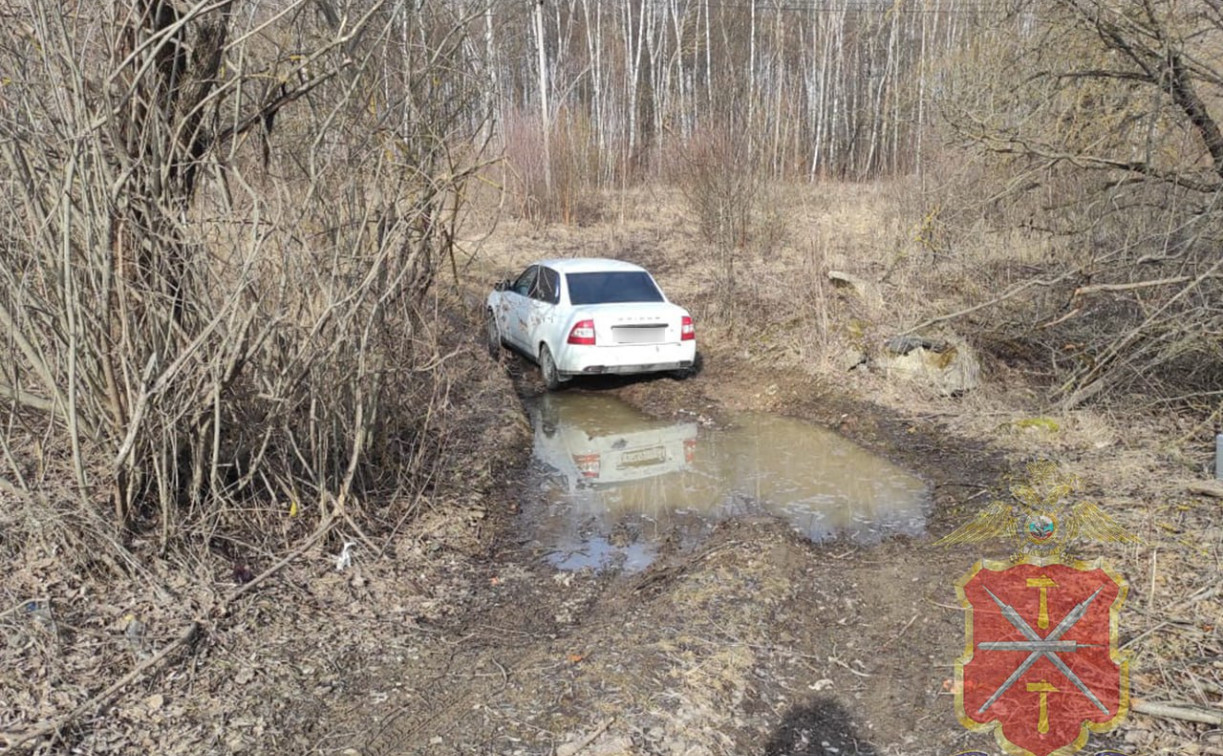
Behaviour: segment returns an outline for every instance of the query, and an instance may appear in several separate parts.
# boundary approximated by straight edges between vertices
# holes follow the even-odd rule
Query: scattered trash
[[[134,655],[142,659],[151,656],[146,637],[146,625],[133,614],[128,613],[123,619],[125,624],[124,635],[129,648]]]
[[[351,566],[352,560],[352,548],[356,545],[355,542],[345,542],[340,553],[336,558],[336,570],[341,572]]]
[[[240,585],[245,584],[253,580],[254,576],[253,572],[249,564],[245,561],[235,561],[232,573],[234,581]]]
[[[49,605],[45,602],[33,601],[29,601],[24,606],[26,613],[36,620],[46,623],[53,622]]]

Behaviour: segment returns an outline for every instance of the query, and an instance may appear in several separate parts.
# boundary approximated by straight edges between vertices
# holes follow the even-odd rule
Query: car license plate
[[[634,450],[624,452],[621,456],[621,466],[640,466],[659,463],[666,461],[666,450],[664,446],[657,446],[644,449]]]

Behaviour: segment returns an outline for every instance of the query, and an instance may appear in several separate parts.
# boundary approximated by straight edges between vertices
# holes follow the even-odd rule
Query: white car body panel
[[[552,354],[562,381],[576,376],[608,373],[629,374],[678,370],[692,367],[696,358],[696,338],[681,339],[682,318],[690,316],[686,310],[668,301],[656,281],[649,277],[664,301],[656,302],[626,302],[575,305],[570,303],[568,274],[628,272],[650,274],[640,267],[619,261],[602,259],[541,260],[529,266],[515,281],[520,281],[534,268],[554,271],[560,288],[555,303],[543,301],[510,288],[490,293],[487,302],[503,341],[538,362],[544,344]],[[585,320],[594,320],[596,344],[590,345],[568,343],[568,337],[575,324]]]

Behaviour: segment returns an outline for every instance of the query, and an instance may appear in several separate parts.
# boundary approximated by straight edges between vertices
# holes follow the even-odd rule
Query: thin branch
[[[1131,710],[1137,713],[1160,718],[1168,718],[1216,726],[1223,726],[1223,713],[1194,707],[1190,705],[1168,704],[1135,699],[1131,703]]]
[[[201,630],[201,625],[193,620],[177,638],[151,657],[143,661],[127,674],[67,713],[21,732],[0,732],[0,745],[7,749],[13,749],[40,738],[56,734],[82,716],[104,707],[114,695],[152,668],[159,665],[174,651],[193,642]]]
[[[1076,269],[1065,272],[1061,275],[1051,279],[1032,279],[1012,287],[1000,295],[994,298],[949,314],[934,317],[902,331],[900,335],[912,333],[919,331],[939,323],[954,320],[977,311],[998,305],[1034,287],[1051,287],[1063,282],[1068,279],[1082,275],[1080,271]]]
[[[1180,276],[1175,277],[1119,284],[1096,284],[1076,288],[1072,297],[1077,297],[1102,292],[1114,292],[1127,291],[1183,283],[1193,280],[1192,276]]]

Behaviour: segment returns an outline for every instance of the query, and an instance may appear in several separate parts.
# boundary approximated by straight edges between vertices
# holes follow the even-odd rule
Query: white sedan
[[[487,336],[490,353],[496,356],[503,345],[513,347],[537,362],[549,391],[577,375],[626,374],[691,370],[696,362],[696,345],[693,321],[687,310],[669,302],[650,274],[639,266],[610,259],[564,259],[533,262],[514,280],[499,281],[487,301]]]

